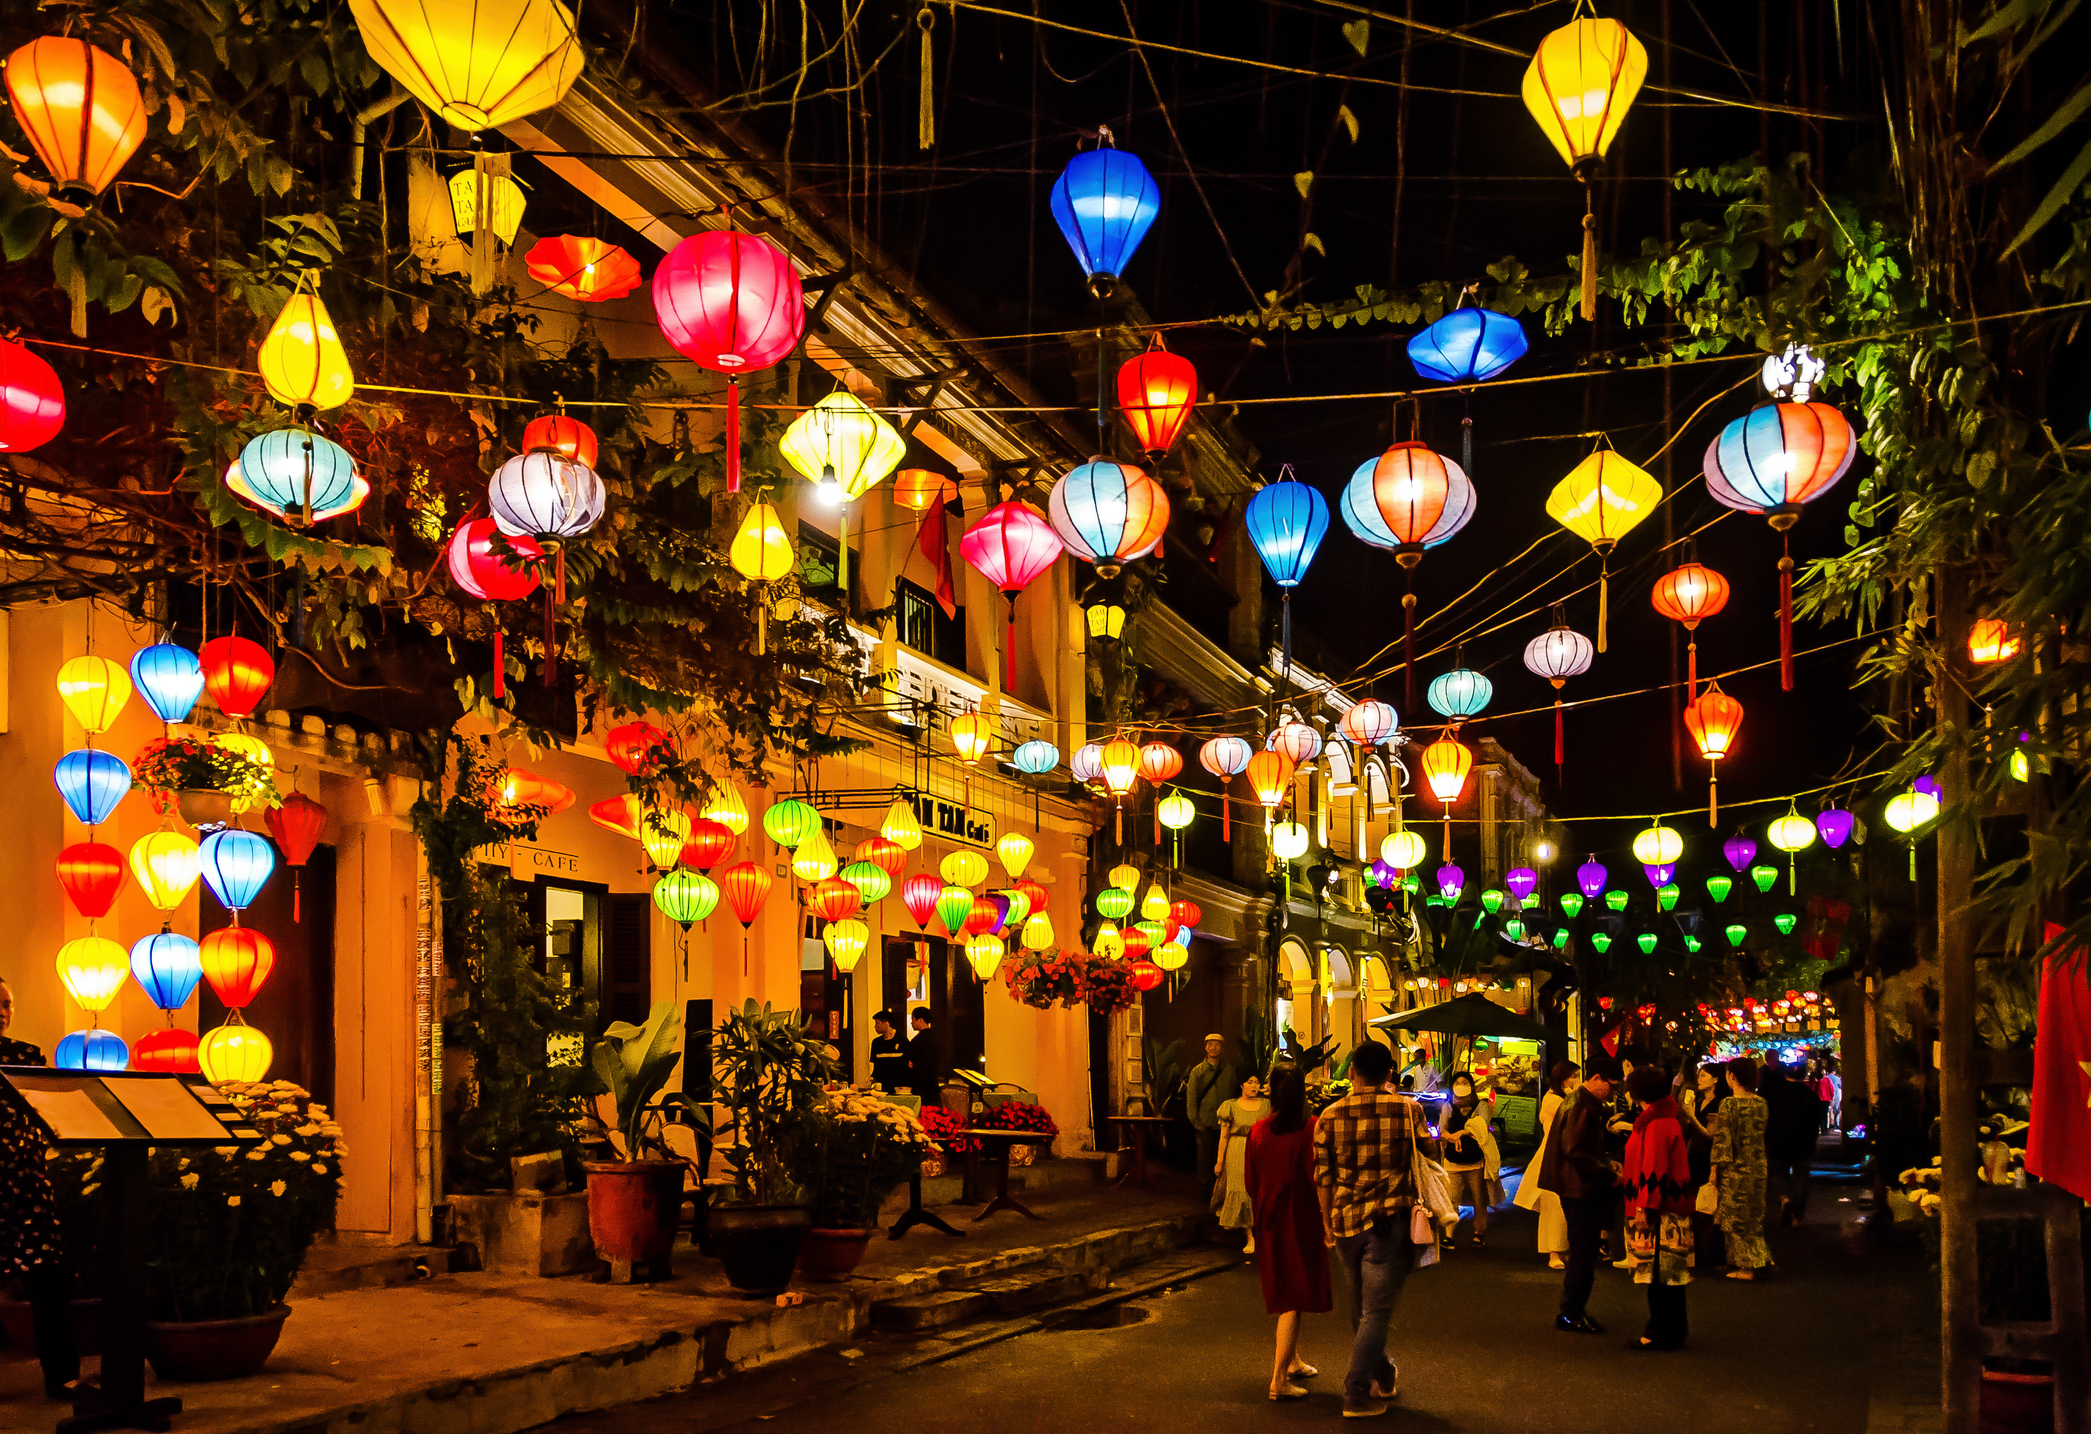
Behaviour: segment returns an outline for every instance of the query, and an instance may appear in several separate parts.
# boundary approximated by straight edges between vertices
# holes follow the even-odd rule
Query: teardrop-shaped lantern
[[[261,342],[256,364],[270,394],[302,418],[343,405],[352,397],[356,383],[337,329],[321,297],[300,287],[286,302]]]
[[[1160,196],[1155,180],[1136,156],[1110,147],[1108,133],[1099,148],[1077,153],[1054,183],[1049,198],[1050,210],[1096,295],[1107,297],[1159,212]]]
[[[147,134],[148,116],[137,79],[118,58],[79,39],[44,35],[10,53],[5,65],[5,84],[15,117],[50,175],[59,197],[84,204],[106,190]]]

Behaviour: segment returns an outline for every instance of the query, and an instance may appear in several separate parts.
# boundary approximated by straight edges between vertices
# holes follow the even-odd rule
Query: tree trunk
[[[1978,1089],[1973,1071],[1975,976],[1969,913],[1974,873],[1976,814],[1970,780],[1964,666],[1968,628],[1966,575],[1961,568],[1943,563],[1937,572],[1939,665],[1933,684],[1936,719],[1945,754],[1940,777],[1943,813],[1937,836],[1938,957],[1940,970],[1939,1043],[1943,1353],[1944,1434],[1977,1434],[1980,1423],[1982,1341],[1976,1230]]]

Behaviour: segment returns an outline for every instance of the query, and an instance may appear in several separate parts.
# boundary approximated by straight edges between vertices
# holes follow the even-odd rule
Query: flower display
[[[847,1086],[832,1086],[787,1135],[785,1161],[792,1175],[813,1199],[815,1227],[834,1229],[863,1228],[874,1223],[885,1197],[939,1151],[937,1142],[912,1112],[882,1097]]]
[[[1001,968],[1001,977],[1012,999],[1041,1010],[1051,1010],[1056,1003],[1066,1010],[1084,1003],[1099,1014],[1108,1015],[1130,1007],[1137,995],[1130,970],[1121,962],[1099,958],[1076,951],[1048,950],[1042,951],[1021,950],[1012,954]]]
[[[920,1112],[919,1123],[927,1135],[946,1152],[961,1155],[972,1152],[980,1147],[977,1140],[957,1134],[967,1125],[965,1118],[943,1106],[925,1105]]]
[[[1056,1122],[1043,1106],[1033,1103],[1011,1101],[981,1113],[976,1119],[976,1128],[1027,1132],[1047,1136],[1056,1136],[1059,1132]]]
[[[185,736],[153,740],[140,749],[130,767],[135,784],[155,793],[204,790],[224,792],[249,803],[274,807],[281,801],[271,769],[221,745]]]

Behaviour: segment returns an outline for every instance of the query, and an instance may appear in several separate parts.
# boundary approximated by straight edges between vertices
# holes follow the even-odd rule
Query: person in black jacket
[[[911,1067],[914,1093],[926,1104],[935,1103],[939,1096],[942,1076],[931,1012],[927,1007],[917,1007],[911,1014],[910,1023],[913,1034],[908,1043],[907,1052]]]
[[[1758,1093],[1768,1105],[1765,1141],[1768,1169],[1768,1192],[1780,1197],[1779,1224],[1790,1226],[1801,1222],[1810,1184],[1810,1169],[1822,1116],[1822,1101],[1813,1091],[1794,1079],[1782,1064],[1769,1060],[1763,1068]]]
[[[896,1033],[893,1013],[889,1010],[879,1010],[873,1019],[876,1034],[870,1045],[871,1079],[887,1093],[910,1089],[913,1082],[913,1072],[909,1058],[907,1042]]]
[[[1539,1171],[1539,1188],[1554,1192],[1561,1202],[1568,1235],[1569,1251],[1556,1328],[1565,1332],[1602,1333],[1604,1328],[1588,1316],[1586,1306],[1593,1284],[1599,1241],[1609,1213],[1617,1202],[1621,1166],[1609,1156],[1606,1139],[1610,1100],[1621,1073],[1617,1061],[1602,1054],[1592,1056],[1586,1064],[1583,1084],[1574,1101],[1558,1114],[1550,1130]]]

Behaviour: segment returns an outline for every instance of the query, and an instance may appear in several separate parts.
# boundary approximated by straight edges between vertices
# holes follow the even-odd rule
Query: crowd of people
[[[1394,1084],[1392,1051],[1374,1042],[1351,1057],[1349,1092],[1311,1116],[1303,1074],[1281,1061],[1267,1078],[1235,1076],[1216,1035],[1188,1084],[1201,1156],[1222,1228],[1241,1231],[1258,1267],[1266,1308],[1277,1320],[1269,1399],[1300,1399],[1315,1371],[1298,1355],[1301,1318],[1333,1308],[1329,1253],[1333,1249],[1350,1290],[1353,1345],[1343,1387],[1344,1417],[1383,1415],[1398,1390],[1398,1371],[1386,1348],[1389,1319],[1410,1271],[1461,1247],[1485,1245],[1489,1210],[1505,1205],[1494,1105],[1467,1070],[1454,1071],[1442,1092],[1412,1094]],[[1516,1204],[1538,1216],[1537,1251],[1564,1277],[1555,1328],[1569,1334],[1603,1334],[1587,1307],[1601,1262],[1626,1270],[1647,1293],[1648,1319],[1628,1347],[1651,1352],[1680,1350],[1688,1338],[1686,1291],[1696,1270],[1754,1282],[1776,1271],[1764,1238],[1768,1219],[1791,1225],[1805,1218],[1809,1160],[1841,1089],[1826,1066],[1797,1072],[1744,1057],[1673,1072],[1629,1054],[1554,1065],[1539,1110],[1540,1144],[1520,1181]]]

